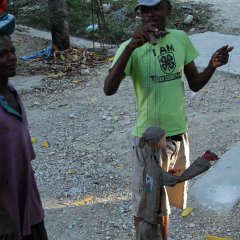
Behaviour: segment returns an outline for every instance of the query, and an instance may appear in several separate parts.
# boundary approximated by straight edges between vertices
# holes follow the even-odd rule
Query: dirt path
[[[105,64],[104,66],[90,70],[90,75],[52,78],[48,72],[40,86],[30,91],[23,91],[22,95],[28,112],[31,134],[38,140],[34,145],[38,158],[33,162],[46,214],[46,224],[50,240],[103,240],[107,239],[116,240],[134,240],[134,231],[131,214],[131,190],[130,186],[131,172],[131,129],[134,124],[135,114],[134,100],[132,94],[132,85],[130,81],[124,81],[117,95],[110,97],[105,97],[102,90],[104,80],[109,64]],[[239,126],[239,97],[240,93],[239,76],[229,76],[227,80],[226,74],[217,73],[204,90],[196,94],[186,89],[186,96],[189,118],[191,125],[190,130],[191,152],[192,160],[204,150],[209,148],[221,155],[231,144],[239,140],[240,131]],[[195,208],[194,213],[186,219],[181,218],[179,210],[173,209],[172,220],[170,228],[170,240],[202,240],[205,233],[221,236],[230,236],[236,240],[240,239],[239,230],[239,216],[240,206],[235,207],[229,216],[220,217],[201,207],[190,196],[188,205]],[[26,52],[30,53],[36,45],[44,47],[44,42],[35,38],[27,38],[20,35],[15,35],[14,40],[17,44],[19,53],[24,54],[23,46],[27,46]],[[31,68],[33,75],[40,73],[35,62],[20,62],[20,74],[27,76]],[[42,141],[49,141],[49,148],[41,148]],[[223,112],[217,112],[221,107],[225,108]],[[82,81],[74,83],[77,79]]]
[[[40,85],[33,90],[22,91],[22,96],[27,109],[31,133],[38,140],[34,145],[38,158],[33,162],[46,214],[46,224],[50,240],[134,240],[134,232],[131,213],[131,190],[130,186],[131,174],[131,129],[134,124],[135,114],[134,100],[132,94],[132,83],[125,80],[116,96],[110,97],[105,97],[102,90],[103,84],[109,65],[107,64],[90,70],[90,75],[71,75],[66,77],[52,78],[50,72],[43,73],[36,62],[20,62],[19,71],[20,75],[28,76],[32,68],[31,75],[43,74],[43,79]],[[196,94],[191,92],[186,85],[186,98],[190,127],[191,161],[205,150],[210,148],[219,154],[223,153],[235,142],[240,140],[240,110],[240,87],[239,76],[232,75],[228,76],[224,73],[217,72],[212,80],[203,90]],[[194,208],[194,212],[187,218],[181,218],[179,210],[173,209],[169,240],[203,240],[205,234],[231,237],[235,240],[240,240],[240,205],[236,206],[229,216],[219,216],[200,206],[190,196],[188,206]],[[45,42],[38,39],[16,34],[12,38],[16,44],[19,55],[28,54],[36,50],[36,45],[40,49],[45,47]],[[49,141],[49,148],[41,148],[42,141]],[[211,1],[217,3],[224,4],[224,1]],[[218,110],[223,108],[223,112]]]
[[[229,34],[238,35],[240,34],[240,20],[239,16],[240,2],[239,0],[193,0],[193,2],[200,3],[210,4],[212,5],[213,15],[214,15],[211,21],[214,28],[214,31],[221,33]]]

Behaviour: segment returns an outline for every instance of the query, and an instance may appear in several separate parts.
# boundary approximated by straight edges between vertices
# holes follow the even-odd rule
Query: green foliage
[[[20,0],[22,1],[18,1],[10,2],[8,11],[16,16],[16,18],[17,24],[21,24],[37,28],[49,30],[49,23],[48,19],[49,13],[48,8],[47,1],[29,0]]]
[[[139,26],[140,22],[136,20],[134,10],[137,0],[97,0],[102,3],[112,3],[111,11],[105,14],[106,28],[102,27],[101,31],[87,32],[86,28],[93,23],[100,23],[102,26],[102,20],[100,22],[95,10],[92,5],[90,0],[66,0],[68,15],[70,34],[81,37],[104,41],[110,41],[114,43],[118,43],[123,41],[130,37],[135,28]],[[49,30],[49,13],[47,0],[22,0],[20,1],[14,1],[10,6],[9,11],[15,15],[17,19],[17,23],[42,29]],[[176,11],[174,6],[178,0],[172,0],[173,6],[173,12],[170,18],[168,27],[183,29],[187,26],[183,26],[183,16]]]

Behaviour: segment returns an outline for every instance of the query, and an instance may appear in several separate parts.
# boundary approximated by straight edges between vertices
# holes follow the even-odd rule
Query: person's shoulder
[[[8,83],[8,89],[12,92],[16,93],[18,96],[19,94],[15,87],[10,83]]]
[[[116,51],[116,54],[119,53],[123,52],[126,47],[130,41],[132,39],[129,39],[121,43],[118,47]]]
[[[173,38],[178,41],[181,41],[183,43],[187,43],[189,39],[187,33],[185,31],[176,29],[168,29],[169,34],[170,33],[169,35]]]
[[[131,40],[131,38],[125,41],[120,44],[119,48],[124,47],[128,46],[127,45]]]
[[[9,90],[13,91],[17,91],[13,85],[12,83],[8,82],[8,86]]]
[[[186,37],[187,35],[185,31],[176,29],[167,29],[167,31],[171,34],[175,36],[179,36]]]

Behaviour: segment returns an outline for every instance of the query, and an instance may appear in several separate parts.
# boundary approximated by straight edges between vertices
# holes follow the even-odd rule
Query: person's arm
[[[4,155],[4,157],[1,155],[1,151],[6,147],[3,143],[3,146],[0,147],[0,184],[0,226],[0,236],[12,233],[17,233],[16,226],[12,220],[12,219],[7,209],[3,200],[5,194],[6,188],[4,185],[4,184],[7,180],[6,179],[6,174],[3,173],[7,170],[3,168],[4,163],[3,159],[6,159]],[[2,137],[1,133],[0,131],[0,134]]]
[[[130,43],[129,43],[114,65],[111,69],[105,80],[104,85],[104,93],[108,96],[112,95],[116,93],[119,87],[122,80],[125,76],[124,69],[125,71],[126,66],[131,55],[133,50]]]
[[[160,31],[152,26],[150,25],[146,25],[136,31],[132,36],[132,38],[118,59],[109,72],[109,73],[106,78],[104,84],[104,93],[108,96],[115,94],[117,91],[123,78],[125,77],[125,72],[124,72],[127,65],[128,61],[131,56],[132,52],[137,48],[143,45],[147,42],[154,42],[154,36],[159,37],[163,37],[169,34],[165,31]]]
[[[232,51],[233,47],[223,46],[223,47],[217,50],[212,56],[208,65],[203,72],[199,73],[193,60],[192,62],[191,62],[184,67],[184,72],[188,82],[189,86],[192,91],[196,92],[203,88],[210,79],[214,73],[217,68],[224,65],[228,63],[229,53],[230,52]]]

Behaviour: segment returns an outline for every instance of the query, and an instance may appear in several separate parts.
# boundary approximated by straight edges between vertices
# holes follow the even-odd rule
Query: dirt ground
[[[106,240],[134,240],[134,230],[131,213],[131,132],[135,119],[135,111],[131,80],[124,81],[117,94],[111,97],[105,97],[102,89],[109,63],[90,69],[90,74],[82,75],[71,74],[67,76],[52,77],[51,71],[42,71],[40,62],[26,62],[19,60],[19,75],[23,77],[28,76],[30,86],[35,76],[40,76],[41,80],[39,85],[34,85],[30,90],[25,88],[20,91],[27,110],[31,134],[37,141],[34,145],[38,157],[34,162],[34,168],[46,214],[46,225],[50,240]],[[240,140],[240,130],[239,126],[240,85],[239,76],[217,72],[207,86],[198,93],[191,92],[186,84],[186,98],[190,127],[189,131],[191,155],[191,161],[206,150],[210,149],[221,155],[234,143]],[[220,216],[202,207],[190,196],[188,206],[194,208],[193,214],[186,218],[181,218],[180,210],[172,209],[169,240],[202,240],[206,234],[231,237],[235,240],[240,240],[240,205],[236,206],[228,216]],[[17,32],[13,37],[19,56],[31,53],[46,46],[44,40],[28,37]],[[50,147],[46,148],[41,146],[44,141],[48,141]]]
[[[212,19],[210,20],[212,24],[214,31],[216,31],[220,33],[236,35],[239,35],[240,31],[240,25],[239,10],[240,4],[239,0],[195,0],[190,2],[209,4],[213,7],[210,8],[212,9],[214,14],[213,15]]]

